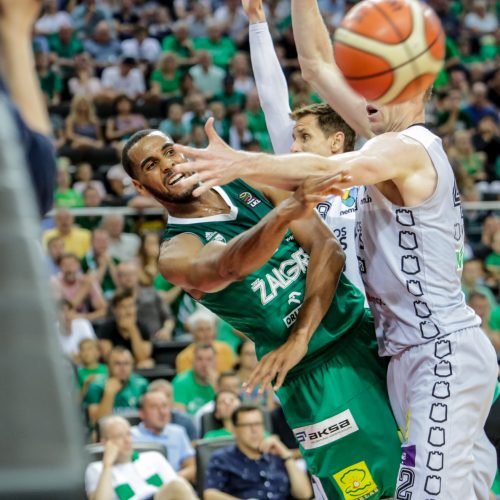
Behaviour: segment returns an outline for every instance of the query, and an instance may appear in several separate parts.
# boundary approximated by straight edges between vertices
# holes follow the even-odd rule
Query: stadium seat
[[[164,457],[168,459],[167,449],[164,444],[153,442],[134,442],[133,447],[134,451],[140,452],[152,451],[156,451],[162,454]],[[93,443],[85,446],[85,449],[89,457],[89,462],[99,461],[103,459],[102,458],[104,451],[104,446],[100,443]]]
[[[135,369],[134,372],[144,377],[150,382],[156,379],[166,379],[171,381],[175,377],[176,373],[174,368],[170,366],[164,365],[157,365],[152,368]]]
[[[175,368],[175,359],[178,354],[193,341],[189,340],[183,341],[172,340],[174,341],[160,342],[153,342],[153,357],[156,363],[159,364],[168,365]]]

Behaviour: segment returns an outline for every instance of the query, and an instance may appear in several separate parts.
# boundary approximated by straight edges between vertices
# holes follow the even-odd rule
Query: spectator
[[[472,87],[470,98],[470,104],[465,108],[465,112],[468,113],[473,125],[477,126],[481,120],[486,116],[492,117],[496,124],[498,120],[497,112],[487,99],[487,94],[488,90],[486,86],[483,82],[476,82]]]
[[[492,313],[492,308],[489,300],[487,296],[480,292],[472,292],[469,296],[468,303],[481,319],[481,327],[488,336],[497,352],[500,352],[500,326],[497,322],[496,319]]]
[[[173,34],[166,36],[162,42],[162,48],[163,52],[174,52],[177,56],[179,65],[184,66],[189,66],[195,63],[195,50],[193,42],[189,35],[188,26],[185,21],[179,20],[172,27]]]
[[[234,79],[234,90],[244,95],[248,95],[255,90],[255,80],[250,76],[251,72],[250,64],[248,54],[243,52],[237,52],[231,60],[230,65],[230,73]]]
[[[248,122],[247,115],[243,112],[238,112],[233,115],[231,122],[231,126],[229,129],[229,145],[235,149],[243,149],[244,144],[250,142],[254,137],[248,126]]]
[[[224,140],[228,140],[229,134],[229,128],[228,121],[226,117],[226,111],[225,107],[223,103],[219,101],[214,101],[210,103],[209,107],[214,120],[213,126],[216,131]]]
[[[202,38],[195,40],[195,48],[198,50],[206,50],[210,52],[212,56],[213,63],[222,68],[227,68],[231,59],[236,51],[235,43],[229,37],[223,36],[223,31],[221,25],[217,21],[211,20],[207,25],[208,31],[208,35],[206,38]]]
[[[498,20],[494,13],[487,11],[487,2],[484,0],[474,0],[472,5],[473,11],[465,15],[464,22],[464,27],[471,31],[473,35],[479,36],[495,32],[498,26]]]
[[[142,114],[132,113],[133,104],[133,100],[126,95],[122,94],[117,96],[114,101],[114,112],[115,116],[108,118],[106,125],[106,137],[108,141],[125,141],[134,133],[142,129],[149,127],[145,118]]]
[[[141,287],[153,287],[154,279],[159,272],[158,267],[158,260],[160,248],[160,238],[157,232],[147,232],[142,235],[141,240],[141,244],[137,256],[137,260],[139,272],[139,283]]]
[[[86,162],[81,162],[77,167],[75,177],[76,181],[73,185],[73,189],[78,192],[83,194],[86,188],[91,187],[95,189],[98,193],[102,199],[106,194],[106,190],[102,181],[93,178],[93,173],[92,168],[90,164]]]
[[[108,251],[109,241],[109,236],[106,230],[101,228],[97,228],[92,231],[91,248],[83,258],[81,264],[83,273],[91,273],[101,287],[105,298],[110,300],[116,288],[116,284],[118,280],[117,275],[117,266],[120,261],[110,256]]]
[[[168,118],[160,122],[159,130],[171,137],[175,143],[185,143],[189,132],[189,127],[182,119],[184,112],[182,105],[177,103],[172,103],[168,109]]]
[[[48,272],[50,276],[56,275],[60,272],[59,265],[60,259],[64,253],[64,239],[60,236],[52,236],[47,242],[47,258]]]
[[[131,429],[132,436],[134,441],[147,442],[158,442],[164,444],[167,450],[168,459],[174,470],[182,477],[191,482],[195,481],[196,473],[195,452],[190,443],[189,438],[184,428],[178,425],[171,423],[171,418],[169,404],[165,395],[159,391],[148,391],[141,398],[140,402],[139,415],[141,419],[141,423]]]
[[[451,135],[455,131],[469,129],[472,127],[472,122],[468,114],[462,109],[460,91],[451,88],[446,95],[442,99],[442,108],[437,112],[436,121],[437,133],[442,136],[445,135]]]
[[[115,25],[118,33],[121,39],[125,39],[131,37],[134,31],[134,27],[139,23],[140,19],[137,13],[134,8],[134,0],[122,0],[120,7],[113,15],[115,21]]]
[[[69,302],[78,314],[80,316],[90,321],[95,321],[105,317],[106,313],[106,303],[99,285],[93,276],[89,275],[84,275],[81,270],[80,259],[75,254],[67,253],[61,257],[59,265],[60,269],[59,275],[52,277],[51,282],[57,299],[64,299]]]
[[[170,419],[171,423],[178,425],[184,428],[190,440],[193,441],[198,437],[196,429],[191,418],[184,412],[174,409],[173,385],[165,379],[156,379],[149,384],[148,392],[158,391],[165,395],[170,413]]]
[[[133,360],[132,355],[129,350],[121,346],[118,346],[113,348],[109,355],[108,367],[109,375],[107,379],[100,377],[91,382],[84,398],[84,403],[88,408],[89,419],[92,424],[96,424],[100,418],[104,417],[113,413],[123,413],[131,410],[138,409],[140,398],[147,390],[148,382],[145,378],[137,374],[133,373]]]
[[[97,208],[102,206],[102,198],[99,192],[93,185],[86,187],[83,193],[83,200],[84,208]],[[88,215],[86,216],[77,216],[75,220],[78,225],[83,228],[92,231],[100,225],[102,217],[99,215]]]
[[[45,246],[50,239],[56,236],[62,237],[64,241],[64,246],[65,252],[74,254],[81,259],[90,248],[91,234],[88,230],[82,229],[74,225],[74,218],[71,212],[65,209],[58,209],[55,214],[54,218],[55,224],[55,228],[46,230],[43,234],[43,242]]]
[[[484,167],[486,158],[486,155],[482,152],[476,152],[472,143],[470,131],[465,130],[455,131],[453,138],[453,144],[448,150],[449,159],[462,170],[464,176],[475,182],[485,180],[486,176]]]
[[[497,171],[498,157],[499,159],[498,151],[500,151],[500,137],[498,133],[498,128],[495,119],[490,116],[486,116],[481,119],[477,128],[478,132],[472,137],[473,144],[476,150],[486,154],[486,165],[487,181],[492,182],[498,179]]]
[[[77,314],[72,303],[63,299],[61,302],[59,315],[60,317],[58,326],[59,334],[59,338],[63,352],[75,363],[79,364],[80,360],[79,353],[79,349],[80,343],[84,340],[96,340],[94,330],[90,322],[86,318],[77,317]]]
[[[188,110],[183,117],[183,123],[188,127],[190,132],[195,125],[200,125],[203,127],[205,123],[208,119],[210,115],[207,109],[206,100],[202,93],[196,93],[187,98],[185,102]]]
[[[108,206],[126,206],[137,194],[132,184],[130,177],[128,176],[120,163],[109,168],[106,174],[106,178],[109,186],[109,190],[105,199],[105,204]],[[121,150],[122,145],[118,144],[116,149]]]
[[[105,68],[116,63],[121,53],[120,43],[115,38],[107,21],[100,21],[95,27],[91,38],[84,40],[84,45],[85,49],[91,56],[96,67]]]
[[[77,208],[83,206],[83,198],[81,193],[73,189],[71,185],[71,177],[67,169],[63,167],[59,167],[57,175],[57,187],[54,196],[54,204],[56,208]]]
[[[82,339],[79,344],[79,352],[78,357],[80,365],[77,370],[77,378],[80,389],[80,399],[83,400],[90,384],[100,377],[107,378],[108,376],[108,367],[104,364],[99,362],[100,354],[99,345],[97,339]]]
[[[135,59],[128,57],[124,57],[118,65],[110,66],[103,71],[101,79],[104,89],[103,96],[109,99],[113,100],[120,94],[126,94],[130,99],[135,99],[143,95],[146,89],[144,76],[141,70],[137,67]]]
[[[203,2],[194,2],[191,11],[186,18],[185,21],[187,23],[189,36],[193,39],[207,37],[208,33],[207,23],[209,19],[209,9],[207,4]]]
[[[198,91],[202,92],[208,100],[214,95],[221,92],[223,87],[223,82],[225,75],[225,71],[219,67],[212,64],[212,57],[209,51],[203,50],[198,53],[198,63],[189,70],[190,73],[193,78],[194,84]]]
[[[471,293],[478,292],[487,296],[492,307],[496,305],[496,301],[494,296],[490,289],[484,284],[485,278],[483,263],[479,258],[474,258],[464,262],[462,278],[462,290],[464,293],[467,301]]]
[[[40,51],[35,53],[35,65],[41,88],[44,93],[48,106],[58,105],[61,100],[61,93],[63,85],[62,80],[57,68],[50,64],[49,53]]]
[[[110,237],[109,251],[112,256],[115,257],[121,261],[127,261],[132,259],[135,257],[140,246],[140,239],[138,235],[131,233],[127,233],[123,232],[124,228],[124,217],[119,214],[107,214],[103,220],[103,228],[107,230]]]
[[[137,25],[134,29],[132,38],[128,38],[121,42],[121,52],[126,57],[130,57],[136,60],[154,64],[160,57],[161,53],[161,47],[159,41],[148,36],[148,28],[143,25]]]
[[[217,357],[216,369],[218,373],[233,369],[236,360],[233,352],[230,346],[226,343],[215,340],[216,334],[216,316],[209,312],[202,310],[198,310],[188,318],[187,324],[190,332],[193,336],[194,342],[181,351],[176,358],[176,369],[178,374],[190,369],[193,365],[193,360],[195,348],[197,344],[210,345],[215,349]]]
[[[165,7],[158,7],[156,11],[156,15],[153,21],[149,25],[149,34],[153,37],[159,41],[163,40],[171,31],[172,21],[168,9]]]
[[[213,18],[220,26],[223,32],[227,33],[231,39],[235,41],[238,46],[248,39],[248,20],[239,0],[226,0],[223,5],[220,5],[214,12]]]
[[[101,80],[94,75],[94,71],[89,58],[88,54],[80,54],[74,56],[73,62],[76,75],[69,79],[68,84],[68,89],[71,96],[81,96],[92,99],[101,94],[102,90]]]
[[[137,313],[143,323],[144,331],[150,334],[150,339],[161,340],[170,340],[174,324],[174,320],[169,307],[163,300],[158,292],[151,286],[141,286],[139,279],[139,267],[135,261],[122,262],[118,267],[117,277],[119,290],[127,291],[131,296],[137,311]]]
[[[234,428],[231,417],[234,410],[242,404],[238,394],[227,390],[220,390],[215,397],[215,408],[213,413],[214,419],[219,423],[220,428],[211,430],[205,433],[203,437],[205,439],[212,439],[222,437],[232,437],[234,434]]]
[[[302,499],[311,498],[313,493],[307,474],[298,469],[291,451],[275,436],[264,438],[264,424],[262,411],[258,407],[243,405],[233,411],[232,418],[234,429],[235,445],[216,450],[210,459],[205,478],[204,500],[214,500],[222,498],[222,493],[237,498],[271,498],[283,500],[293,497]]]
[[[100,425],[101,442],[104,446],[104,453],[101,461],[93,462],[88,465],[85,474],[85,486],[88,497],[94,500],[108,500],[115,498],[117,494],[122,498],[135,498],[161,500],[194,500],[196,496],[187,482],[178,476],[164,457],[159,453],[154,451],[141,453],[137,456],[134,456],[129,423],[124,418],[117,416],[105,418]]]
[[[229,74],[224,78],[223,85],[223,91],[220,93],[215,95],[214,98],[215,101],[221,101],[224,105],[228,114],[231,115],[242,110],[245,102],[245,95],[239,91],[235,90],[234,83],[234,77]]]
[[[82,41],[77,36],[72,26],[68,24],[63,24],[60,28],[57,34],[53,35],[49,38],[50,49],[56,56],[56,63],[61,69],[64,77],[69,77],[73,75],[77,61],[82,58],[88,59],[88,54],[83,55],[84,49]]]
[[[216,353],[212,345],[208,344],[197,344],[194,351],[193,368],[182,373],[176,375],[172,382],[176,407],[192,415],[202,406],[209,401],[214,399],[215,395],[214,387],[215,387],[217,375],[216,368]]]
[[[176,54],[173,52],[168,52],[163,54],[156,69],[152,72],[150,80],[151,88],[151,93],[155,96],[165,99],[179,95],[180,91],[180,82],[182,74],[178,67],[178,62]]]
[[[109,11],[103,4],[97,5],[97,0],[84,0],[74,8],[71,14],[73,19],[73,23],[75,28],[82,36],[87,37],[94,33],[96,27],[100,22],[105,21],[111,23],[112,19]]]
[[[114,295],[111,301],[111,306],[113,317],[105,321],[102,325],[99,331],[100,345],[103,358],[107,360],[114,347],[120,346],[132,352],[136,364],[138,368],[148,368],[154,366],[154,362],[151,357],[152,349],[149,332],[143,323],[137,319],[137,310],[133,294],[130,290],[119,290]]]
[[[58,32],[62,26],[72,25],[72,19],[68,12],[58,9],[58,0],[45,0],[42,15],[36,22],[34,26],[34,30],[35,34],[45,36],[52,35]]]
[[[498,283],[500,280],[500,231],[497,230],[492,236],[491,243],[491,248],[492,252],[486,257],[485,262],[486,267],[488,271]]]

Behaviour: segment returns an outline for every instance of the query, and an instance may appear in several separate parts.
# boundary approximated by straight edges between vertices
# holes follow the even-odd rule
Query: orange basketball
[[[336,62],[350,86],[369,101],[384,104],[403,102],[424,91],[431,85],[442,66],[445,52],[445,36],[439,19],[431,8],[417,0],[363,0],[349,11],[335,33],[334,52]]]

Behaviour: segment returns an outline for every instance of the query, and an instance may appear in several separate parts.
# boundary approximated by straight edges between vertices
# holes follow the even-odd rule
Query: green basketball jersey
[[[255,343],[258,360],[287,341],[289,332],[296,320],[305,295],[306,278],[309,256],[296,241],[288,230],[283,240],[270,260],[263,266],[242,280],[232,283],[222,291],[204,294],[200,302],[232,326],[246,334]],[[205,244],[211,241],[229,242],[233,238],[256,225],[274,207],[261,193],[239,179],[225,186],[214,188],[230,208],[230,213],[200,218],[178,218],[169,216],[164,238],[169,239],[183,233],[193,233]],[[365,312],[363,294],[342,274],[333,302],[312,338],[306,355],[302,361],[293,371],[300,371],[308,366],[335,341],[361,321]]]

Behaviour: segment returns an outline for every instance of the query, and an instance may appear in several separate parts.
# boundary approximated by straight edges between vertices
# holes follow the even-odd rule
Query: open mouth
[[[168,185],[171,186],[175,185],[177,183],[183,178],[184,178],[184,174],[183,173],[179,173],[174,175],[173,175],[168,182]]]
[[[366,110],[369,116],[372,116],[376,114],[380,110],[374,106],[370,104],[366,106]]]

